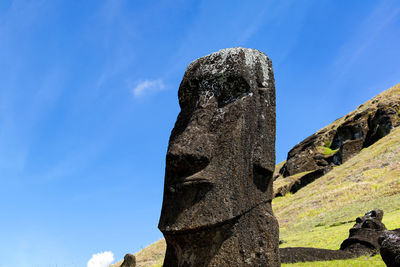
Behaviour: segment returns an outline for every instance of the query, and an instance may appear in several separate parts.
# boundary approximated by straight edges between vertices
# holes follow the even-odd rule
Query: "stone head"
[[[379,231],[384,230],[386,229],[385,225],[382,222],[383,215],[383,211],[379,209],[375,209],[368,212],[363,216],[359,217],[356,218],[356,222],[354,226],[349,230],[350,234],[350,237],[356,236],[365,229],[375,230]]]
[[[270,202],[272,198],[272,178],[275,162],[275,88],[272,64],[269,58],[259,50],[240,48],[233,48],[222,50],[196,60],[189,65],[180,84],[178,95],[181,110],[171,134],[167,153],[163,204],[159,226],[163,233],[192,230],[213,226],[235,218],[263,202]]]
[[[341,249],[355,250],[359,250],[364,248],[368,248],[373,250],[379,249],[379,245],[378,240],[381,234],[386,228],[382,221],[383,215],[383,211],[379,209],[375,209],[368,212],[363,216],[356,218],[356,222],[353,226],[349,231],[349,236],[341,245]]]

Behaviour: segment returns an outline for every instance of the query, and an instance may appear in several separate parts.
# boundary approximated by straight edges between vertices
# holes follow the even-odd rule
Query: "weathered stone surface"
[[[163,204],[159,226],[165,237],[167,244],[167,248],[164,266],[280,266],[278,243],[278,224],[271,207],[272,193],[272,178],[275,162],[275,89],[272,63],[266,55],[255,49],[233,48],[222,50],[196,60],[189,65],[182,80],[178,93],[181,110],[171,135],[166,160],[166,169]]]
[[[382,235],[380,236],[379,240],[379,244],[381,245],[380,249],[380,253],[383,260],[388,267],[400,267],[400,229],[397,229],[389,231],[384,231]]]
[[[313,135],[307,138],[295,146],[289,151],[286,162],[279,172],[285,177],[308,171],[312,171],[328,165],[340,165],[356,154],[360,152],[362,148],[370,146],[381,138],[385,136],[395,127],[400,126],[400,95],[399,84],[372,99],[344,117],[337,120],[329,126],[322,129]],[[323,151],[329,149],[331,153],[324,154]]]
[[[370,255],[378,252],[380,248],[379,242],[379,238],[386,229],[385,225],[382,222],[383,215],[383,211],[378,209],[367,212],[364,216],[356,218],[356,223],[349,231],[349,238],[343,241],[340,248],[342,250],[351,252],[358,255]]]
[[[124,260],[122,264],[121,263],[121,267],[135,267],[136,265],[136,259],[134,255],[130,254],[126,254],[124,258]]]
[[[340,157],[342,162],[344,162],[351,158],[353,156],[359,153],[363,147],[363,145],[364,141],[362,139],[358,139],[356,140],[347,140],[343,142],[342,148],[340,152]]]

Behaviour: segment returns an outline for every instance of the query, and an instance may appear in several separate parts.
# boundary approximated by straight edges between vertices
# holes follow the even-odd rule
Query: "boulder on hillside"
[[[400,228],[394,230],[388,231],[384,231],[382,235],[380,236],[379,241],[380,245],[381,245],[380,249],[380,253],[383,260],[388,267],[400,267]]]

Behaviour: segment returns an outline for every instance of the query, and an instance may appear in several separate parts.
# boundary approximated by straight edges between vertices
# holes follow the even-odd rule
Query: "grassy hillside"
[[[369,210],[375,208],[381,208],[385,211],[384,220],[389,228],[400,227],[400,219],[397,225],[391,220],[392,216],[400,218],[400,178],[400,128],[397,128],[390,134],[371,146],[362,150],[360,154],[352,158],[343,164],[335,168],[329,173],[295,193],[274,199],[273,207],[280,224],[281,239],[287,241],[283,246],[310,246],[335,249],[339,247],[340,243],[347,235],[347,231],[353,223],[354,219]],[[339,231],[343,228],[344,236],[326,234]],[[308,237],[303,239],[300,233],[305,233]],[[323,235],[314,240],[313,235]]]
[[[311,161],[306,164],[308,158],[313,158],[315,154],[319,154],[325,158],[329,157],[336,153],[339,149],[331,149],[332,141],[337,133],[336,130],[345,124],[350,125],[354,124],[354,122],[367,128],[366,124],[373,114],[377,114],[377,109],[382,109],[389,113],[393,114],[391,121],[393,126],[400,125],[400,84],[398,84],[385,91],[359,106],[355,110],[340,118],[318,131],[295,146],[292,150],[297,151],[289,157],[288,155],[288,160],[292,165],[291,169],[293,174],[291,176],[283,177],[279,172],[284,165],[285,161],[277,165],[274,175],[274,190],[277,195],[285,195],[290,189],[293,184],[307,174],[312,172],[325,165],[316,165],[313,167],[309,166],[315,164],[315,161]],[[304,163],[310,167],[298,167],[301,171],[300,173],[294,172],[293,164],[296,165],[301,165]],[[298,149],[303,146],[307,147],[307,149]],[[347,135],[345,139],[350,138]],[[312,143],[307,143],[307,140]],[[286,172],[285,176],[289,174]]]
[[[280,247],[299,246],[306,246],[331,249],[338,249],[341,243],[348,235],[348,230],[354,223],[355,218],[374,208],[380,208],[385,211],[383,221],[388,229],[400,228],[400,172],[400,126],[373,145],[362,150],[360,154],[350,159],[342,165],[336,167],[329,173],[295,193],[273,199],[273,208],[280,224],[280,239],[285,242]],[[137,260],[137,266],[161,266],[165,247],[165,240],[159,240],[136,254]],[[379,255],[371,258],[367,257],[351,260],[324,262],[286,264],[282,266],[385,266]]]

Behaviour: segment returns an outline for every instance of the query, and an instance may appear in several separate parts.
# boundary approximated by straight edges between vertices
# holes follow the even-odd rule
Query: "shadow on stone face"
[[[262,167],[256,164],[254,164],[253,167],[253,181],[256,186],[260,191],[265,192],[270,188],[271,188],[269,185],[272,180],[273,172]]]

